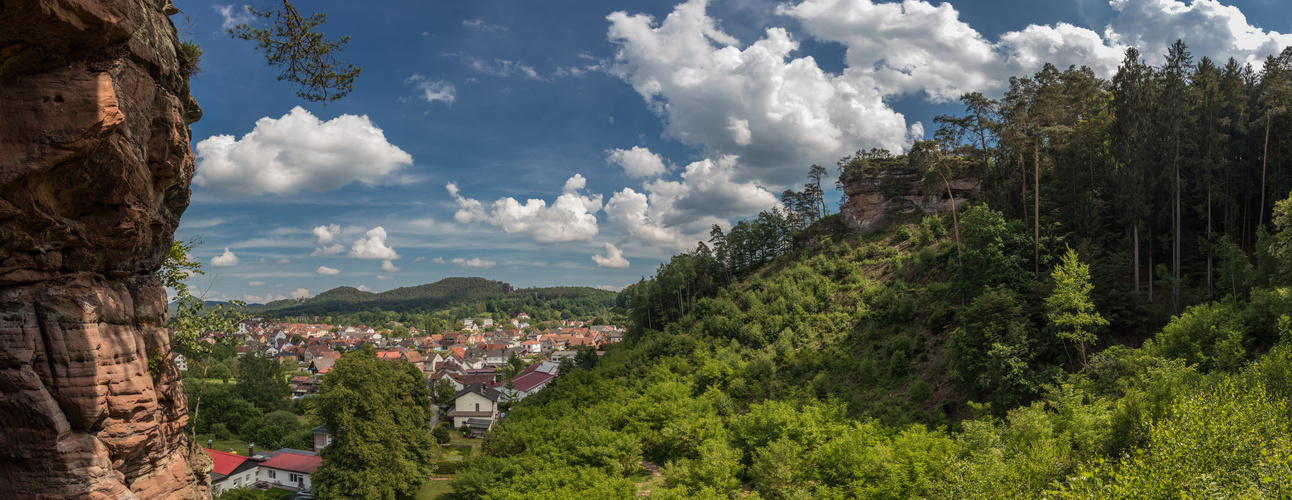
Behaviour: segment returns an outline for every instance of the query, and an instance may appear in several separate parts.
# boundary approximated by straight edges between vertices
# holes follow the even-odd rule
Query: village
[[[347,326],[313,322],[319,318],[293,318],[296,322],[279,322],[257,316],[238,322],[236,356],[240,358],[253,354],[276,360],[291,377],[288,382],[293,400],[317,394],[329,372],[345,352],[372,345],[380,359],[408,362],[424,375],[435,407],[448,409],[431,420],[430,429],[444,421],[467,438],[480,438],[504,415],[505,409],[542,390],[559,376],[562,362],[572,362],[580,352],[602,355],[606,346],[622,341],[625,329],[616,325],[592,325],[582,321],[565,320],[545,329],[532,328],[529,315],[523,312],[509,320],[496,322],[490,318],[461,318],[459,329],[425,336],[418,329],[393,322],[375,327],[366,325]],[[310,499],[311,475],[322,463],[321,450],[333,441],[323,424],[313,429],[315,447],[311,450],[285,448],[274,451],[256,450],[252,444],[246,451],[206,449],[214,464],[212,487],[216,493],[242,488],[283,488],[297,492],[295,498]],[[173,356],[180,371],[187,371],[188,360],[178,353]],[[398,331],[404,338],[391,336]]]

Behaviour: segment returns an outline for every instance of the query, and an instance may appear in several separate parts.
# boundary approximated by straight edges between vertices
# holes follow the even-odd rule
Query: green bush
[[[908,389],[908,394],[912,401],[918,402],[922,402],[928,399],[931,394],[931,387],[928,382],[921,378],[918,378],[912,381]]]

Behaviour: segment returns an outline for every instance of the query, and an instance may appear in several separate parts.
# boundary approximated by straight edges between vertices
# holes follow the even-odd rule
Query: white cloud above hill
[[[585,195],[581,193],[586,185],[586,180],[581,174],[575,174],[566,181],[560,196],[549,207],[546,201],[539,199],[529,199],[523,204],[511,197],[500,198],[487,209],[477,200],[462,196],[456,184],[450,182],[445,188],[456,201],[459,207],[453,218],[458,222],[464,224],[480,222],[499,227],[508,233],[523,233],[539,243],[590,241],[599,231],[596,214],[602,209],[602,195]]]
[[[391,174],[411,165],[414,161],[409,154],[386,140],[384,133],[365,116],[345,114],[328,121],[323,121],[299,106],[280,118],[260,118],[251,132],[238,139],[231,135],[210,136],[196,144],[197,169],[193,181],[195,185],[212,190],[226,197],[243,197],[264,194],[294,194],[306,190],[318,192],[332,191],[354,182],[370,185],[380,184],[391,179]]]

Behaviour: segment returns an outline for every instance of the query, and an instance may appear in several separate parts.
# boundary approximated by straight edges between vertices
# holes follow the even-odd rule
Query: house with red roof
[[[212,495],[218,495],[222,492],[233,489],[246,487],[259,480],[259,472],[258,467],[262,460],[256,458],[207,448],[205,450],[212,460],[213,468],[211,476],[212,480]]]
[[[311,476],[322,463],[322,459],[316,453],[291,449],[281,449],[271,458],[259,464],[261,472],[261,480],[271,484],[306,489],[311,488]]]

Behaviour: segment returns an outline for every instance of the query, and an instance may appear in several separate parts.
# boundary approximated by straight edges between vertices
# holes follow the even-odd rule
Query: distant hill
[[[427,308],[437,308],[460,302],[480,299],[491,296],[509,293],[514,290],[510,284],[481,278],[447,278],[434,283],[399,288],[379,293],[365,292],[349,286],[334,288],[307,299],[275,301],[261,306],[248,308],[247,313],[280,316],[294,316],[323,315],[335,313],[345,314],[373,308],[396,311]],[[578,293],[572,290],[566,293],[572,296]],[[561,292],[550,292],[559,296]]]
[[[228,305],[228,301],[203,301],[203,308],[211,308],[220,305]],[[177,302],[172,302],[168,304],[168,318],[174,318],[178,311]],[[249,308],[254,307],[261,307],[264,305],[257,303],[247,304]]]

